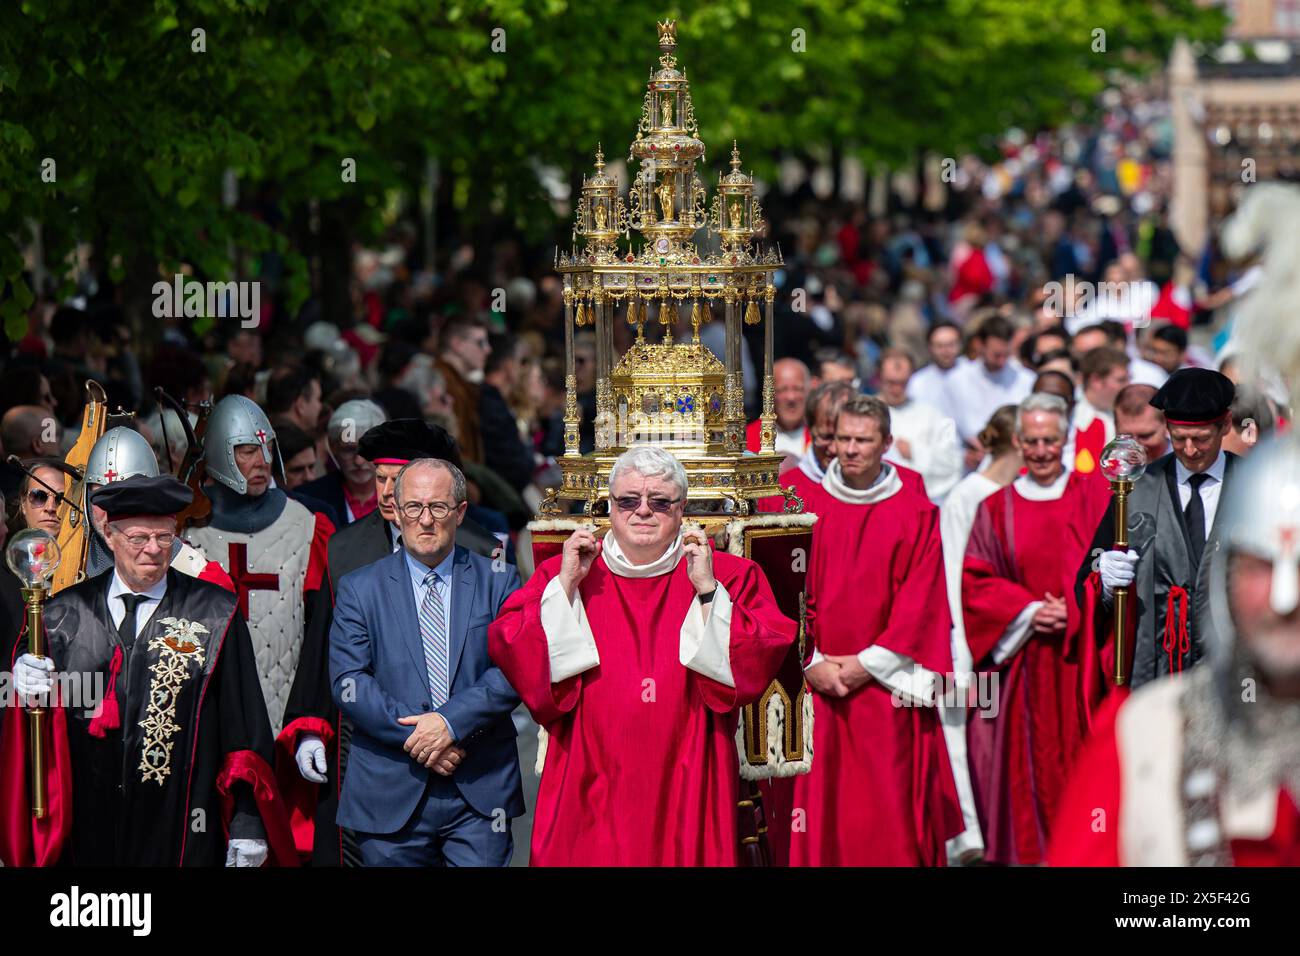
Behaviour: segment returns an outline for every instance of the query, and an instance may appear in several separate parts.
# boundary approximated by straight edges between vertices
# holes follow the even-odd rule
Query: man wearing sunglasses
[[[559,555],[541,564],[526,586],[510,596],[489,631],[490,654],[547,734],[529,861],[537,865],[736,865],[738,857],[736,709],[758,698],[779,670],[797,631],[794,623],[781,614],[765,576],[753,561],[712,550],[703,532],[682,525],[688,490],[684,467],[667,450],[638,445],[617,458],[610,475],[610,529],[600,540],[589,527],[573,531]]]
[[[48,459],[35,459],[27,463],[30,473],[24,477],[21,487],[20,508],[26,528],[40,528],[57,537],[61,526],[59,508],[62,503],[62,494],[65,489],[65,474]]]
[[[1089,704],[1097,702],[1114,675],[1114,639],[1109,630],[1115,588],[1131,586],[1133,635],[1125,637],[1126,671],[1133,690],[1159,676],[1180,672],[1196,664],[1203,656],[1203,644],[1193,625],[1204,592],[1201,577],[1205,555],[1219,547],[1218,503],[1239,459],[1221,447],[1231,427],[1231,407],[1235,392],[1232,381],[1217,371],[1197,368],[1177,369],[1149,402],[1163,413],[1173,452],[1150,463],[1128,497],[1129,549],[1114,550],[1114,504],[1108,509],[1098,525],[1090,551],[1078,573],[1076,589],[1080,605],[1092,608],[1101,631],[1094,638],[1102,656],[1087,686]]]

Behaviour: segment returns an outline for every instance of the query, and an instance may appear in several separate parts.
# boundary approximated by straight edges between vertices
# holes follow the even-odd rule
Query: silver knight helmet
[[[1218,662],[1225,663],[1242,650],[1238,646],[1244,630],[1249,638],[1267,637],[1267,633],[1253,634],[1243,625],[1241,609],[1232,607],[1231,594],[1238,568],[1248,568],[1257,585],[1251,602],[1257,612],[1264,612],[1264,598],[1278,628],[1287,628],[1300,603],[1300,441],[1294,431],[1272,436],[1257,444],[1236,468],[1224,491],[1221,552],[1211,555],[1209,606],[1212,629],[1210,649]],[[1300,326],[1295,317],[1300,304],[1300,244],[1294,224],[1300,213],[1300,188],[1288,183],[1262,183],[1247,190],[1239,206],[1220,231],[1225,254],[1240,263],[1257,262],[1259,279],[1252,290],[1240,300],[1234,312],[1229,349],[1239,355],[1244,375],[1277,383],[1279,405],[1300,395]],[[1241,555],[1250,565],[1232,560]],[[1273,648],[1287,656],[1282,644]],[[1258,647],[1250,656],[1259,658]]]
[[[160,475],[156,456],[150,444],[144,437],[130,427],[121,426],[108,429],[95,443],[88,458],[85,473],[87,484],[104,485],[130,477],[141,476],[155,478]]]
[[[240,445],[260,445],[265,463],[272,464],[271,446],[275,439],[275,433],[267,416],[256,403],[242,395],[231,395],[222,399],[213,409],[209,417],[203,441],[207,474],[241,496],[247,493],[247,481],[239,469],[235,457],[235,448]],[[277,472],[283,476],[282,465]]]
[[[1209,602],[1212,625],[1210,650],[1216,662],[1226,663],[1233,652],[1239,628],[1231,604],[1229,587],[1233,556],[1248,555],[1272,564],[1268,601],[1271,611],[1281,619],[1293,614],[1300,605],[1300,442],[1287,435],[1264,440],[1237,467],[1223,494],[1222,548],[1211,556]]]

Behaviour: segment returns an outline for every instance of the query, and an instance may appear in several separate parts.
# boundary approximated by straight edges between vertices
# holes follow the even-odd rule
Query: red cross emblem
[[[255,434],[258,440],[262,445],[266,445],[266,432],[260,428]]]
[[[118,473],[110,467],[104,474],[106,481],[110,483],[114,481],[118,477]]]
[[[247,622],[249,612],[248,607],[248,595],[251,590],[262,590],[279,591],[279,579],[277,574],[255,574],[250,572],[247,566],[247,545],[243,543],[230,543],[229,548],[229,567],[228,572],[236,587],[239,610]]]

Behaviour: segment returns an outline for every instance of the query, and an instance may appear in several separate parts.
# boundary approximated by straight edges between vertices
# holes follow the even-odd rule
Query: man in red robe
[[[1300,450],[1293,436],[1283,436],[1255,449],[1224,489],[1221,548],[1207,551],[1207,601],[1198,605],[1195,625],[1207,648],[1209,664],[1144,684],[1125,699],[1112,694],[1074,768],[1053,827],[1048,863],[1066,866],[1300,866],[1300,570],[1296,567],[1300,537]]]
[[[683,532],[682,520],[687,488],[684,468],[668,451],[641,445],[621,455],[611,471],[610,530],[600,542],[587,528],[572,533],[561,554],[541,564],[527,585],[510,596],[489,631],[489,653],[546,733],[544,764],[533,825],[530,863],[538,865],[735,865],[739,860],[737,709],[758,698],[778,672],[796,636],[796,625],[780,613],[766,578],[754,562],[720,552],[714,554],[699,530]]]
[[[965,629],[977,673],[991,674],[994,700],[967,722],[969,767],[986,845],[986,862],[1030,865],[1043,862],[1050,821],[1083,733],[1078,690],[1078,648],[1082,619],[1071,587],[1096,525],[1109,500],[1107,485],[1097,471],[1067,470],[1061,458],[1069,423],[1066,404],[1056,396],[1037,392],[1019,404],[1014,442],[1021,451],[1027,473],[981,502],[967,546],[963,570],[963,606]]]
[[[963,831],[958,799],[935,706],[936,687],[952,669],[950,631],[937,509],[923,494],[905,486],[895,467],[881,460],[890,443],[888,410],[878,399],[856,395],[843,406],[835,422],[835,458],[808,509],[818,514],[808,572],[806,625],[815,649],[805,674],[814,692],[814,757],[810,773],[796,778],[791,843],[791,865],[944,865],[946,840]]]

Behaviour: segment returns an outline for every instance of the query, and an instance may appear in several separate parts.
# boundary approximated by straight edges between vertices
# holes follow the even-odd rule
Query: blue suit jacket
[[[402,748],[414,727],[397,723],[400,717],[430,712],[431,698],[415,602],[404,548],[343,576],[338,583],[329,650],[330,676],[333,700],[354,725],[337,818],[339,825],[367,833],[386,834],[398,831],[410,818],[433,772],[417,764]],[[470,807],[488,817],[503,808],[510,818],[524,813],[514,722],[510,716],[520,699],[488,655],[487,630],[508,595],[521,586],[514,566],[493,570],[493,560],[456,546],[453,559],[449,658],[452,669],[449,701],[435,710],[446,717],[467,755],[451,778]]]

